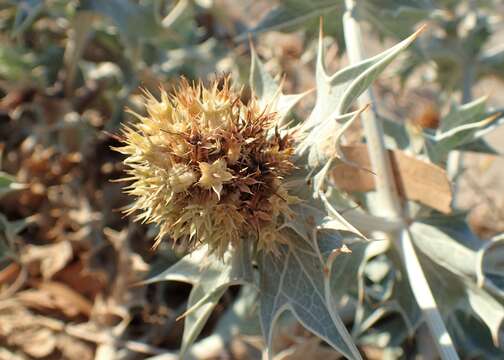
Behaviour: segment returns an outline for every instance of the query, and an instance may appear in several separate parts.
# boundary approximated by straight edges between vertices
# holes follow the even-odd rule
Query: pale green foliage
[[[16,180],[13,176],[1,171],[0,172],[0,197],[3,195],[13,191],[18,190],[24,188],[24,185],[16,181]]]
[[[430,159],[435,163],[445,162],[449,152],[453,150],[464,150],[464,146],[469,146],[483,140],[483,136],[494,129],[501,124],[504,119],[501,113],[497,112],[487,112],[485,104],[487,98],[481,98],[469,103],[459,106],[452,106],[451,110],[446,116],[441,119],[441,124],[434,134],[430,135],[428,130],[425,130],[426,146],[427,153]],[[492,152],[491,148],[485,151],[481,150],[479,152]]]
[[[16,10],[16,14],[15,19],[12,30],[12,36],[18,36],[30,26],[43,9],[44,5],[42,0],[20,0]]]
[[[294,31],[302,29],[307,32],[310,38],[317,34],[320,17],[326,24],[326,31],[330,34],[335,36],[338,46],[339,52],[342,53],[345,47],[343,36],[343,29],[341,15],[344,11],[344,0],[315,0],[311,1],[297,0],[281,0],[271,11],[266,14],[254,28],[249,30],[249,33],[258,34],[269,31]],[[248,34],[243,34],[238,36],[238,40],[244,40]]]
[[[233,284],[254,283],[257,289],[261,327],[268,346],[268,355],[272,356],[271,344],[276,321],[285,310],[289,310],[307,328],[325,340],[348,358],[361,358],[353,342],[335,309],[331,269],[337,272],[335,283],[345,281],[353,274],[341,271],[339,266],[332,266],[334,259],[349,258],[351,254],[330,255],[336,252],[350,239],[360,238],[360,242],[365,241],[362,234],[337,213],[330,200],[316,189],[314,194],[307,182],[313,170],[320,170],[321,160],[339,156],[336,152],[323,153],[322,149],[312,150],[324,141],[329,141],[337,148],[342,134],[347,125],[358,117],[359,112],[345,114],[356,99],[400,52],[414,40],[416,35],[405,40],[396,46],[358,65],[342,70],[331,76],[327,76],[322,63],[323,47],[319,47],[316,94],[317,98],[313,112],[302,126],[302,136],[306,138],[298,149],[296,163],[299,170],[284,180],[293,185],[293,194],[304,200],[302,204],[293,206],[295,217],[284,224],[284,234],[288,239],[288,245],[282,246],[278,254],[259,253],[251,254],[245,249],[230,252],[224,262],[206,257],[204,248],[186,257],[162,274],[148,281],[171,280],[193,283],[186,316],[182,353],[186,353],[188,347],[196,338],[209,315],[226,289]],[[280,123],[295,103],[305,95],[283,95],[281,88],[267,72],[257,55],[252,53],[251,84],[263,105],[280,113]],[[256,278],[250,275],[253,256],[258,264]],[[318,154],[317,161],[307,161],[304,151]],[[313,183],[321,183],[326,175],[324,170],[313,178]]]
[[[304,203],[293,207],[296,217],[284,223],[284,232],[289,241],[277,254],[256,253],[245,247],[228,252],[223,261],[208,255],[203,247],[147,282],[169,280],[193,284],[187,308],[181,355],[191,355],[191,348],[220,299],[231,285],[242,285],[241,293],[207,341],[217,337],[224,343],[237,333],[251,334],[262,330],[269,357],[273,356],[272,339],[278,320],[287,310],[302,324],[348,358],[360,358],[355,344],[369,344],[388,348],[390,356],[403,356],[401,347],[406,338],[414,336],[424,317],[420,306],[422,298],[411,290],[411,272],[396,243],[382,240],[367,241],[364,235],[335,210],[354,206],[345,197],[337,195],[326,178],[335,161],[346,161],[339,150],[341,136],[350,124],[358,119],[359,111],[351,111],[353,103],[394,59],[416,40],[416,33],[379,55],[329,75],[324,65],[324,44],[320,36],[315,73],[316,77],[315,104],[311,114],[299,125],[302,138],[296,152],[298,169],[286,180]],[[440,312],[460,354],[465,357],[501,358],[503,345],[504,283],[502,263],[504,244],[501,237],[486,243],[471,233],[462,215],[443,216],[417,204],[408,204],[412,221],[403,231],[409,235],[435,301],[433,312]],[[441,127],[435,131],[425,130],[420,138],[414,136],[400,123],[383,119],[388,147],[410,151],[443,166],[451,150],[493,151],[481,137],[503,122],[498,112],[486,110],[484,98],[461,105],[452,105],[451,110],[441,121]],[[491,28],[485,16],[478,15],[467,26],[463,38],[454,31],[445,31],[445,38],[431,33],[409,53],[403,75],[407,76],[428,58],[437,65],[438,79],[447,91],[462,91],[466,80],[463,75],[470,59],[479,59],[472,70],[476,79],[485,75],[499,75],[502,69],[502,51],[481,51]],[[357,19],[366,21],[384,37],[405,37],[419,21],[429,19],[446,30],[454,29],[463,18],[454,2],[364,0],[357,2]],[[335,35],[343,49],[340,15],[344,9],[343,1],[308,1],[283,0],[251,32],[306,28],[310,31],[320,16],[333,19],[331,35]],[[284,131],[293,108],[307,93],[288,95],[283,93],[281,84],[268,72],[253,48],[250,84],[262,105],[278,113],[279,131]],[[338,314],[336,303],[344,296],[350,297],[357,305],[351,336]],[[385,229],[390,224],[385,220],[362,213],[361,219],[369,220],[365,230]],[[365,208],[371,208],[373,198],[364,194]],[[456,19],[445,18],[447,8],[457,14]],[[352,252],[344,253],[346,245]]]
[[[297,149],[297,169],[287,181],[304,203],[295,207],[296,217],[283,225],[290,242],[276,255],[257,253],[246,247],[227,253],[223,260],[207,254],[204,247],[182,258],[178,263],[148,281],[181,281],[193,285],[185,316],[181,356],[192,356],[191,350],[213,310],[230,286],[241,285],[240,294],[217,324],[212,335],[203,342],[216,338],[225,343],[238,334],[264,334],[270,357],[272,337],[279,318],[288,310],[303,325],[349,358],[360,358],[355,344],[370,344],[388,348],[390,356],[404,356],[400,347],[405,339],[414,335],[423,319],[410,285],[404,261],[394,243],[377,239],[368,242],[361,233],[394,226],[386,220],[362,213],[366,226],[351,224],[336,211],[356,206],[329,185],[326,176],[335,161],[344,161],[338,147],[342,133],[360,114],[351,106],[390,63],[409,47],[401,72],[404,82],[421,64],[433,68],[441,88],[440,101],[452,100],[452,93],[468,92],[475,81],[487,76],[504,77],[504,49],[486,47],[495,27],[493,8],[498,0],[471,1],[473,9],[458,0],[358,0],[355,15],[382,38],[402,39],[412,33],[418,22],[429,21],[431,30],[413,45],[414,35],[379,55],[330,75],[325,69],[322,37],[319,42],[316,66],[316,102],[312,113],[301,125],[304,138]],[[75,39],[75,47],[82,50],[89,35],[108,45],[113,57],[121,58],[114,65],[115,73],[93,79],[110,84],[112,113],[121,114],[130,94],[139,84],[139,70],[149,68],[157,77],[182,72],[196,78],[215,70],[216,54],[222,54],[220,43],[214,38],[200,43],[194,17],[198,1],[83,0],[79,2],[24,0],[18,2],[12,29],[12,36],[19,36],[31,26],[40,14],[61,13],[70,19],[80,38]],[[484,242],[469,231],[464,214],[444,216],[417,204],[409,204],[412,223],[408,228],[436,302],[462,357],[503,358],[504,242],[502,235]],[[388,146],[405,150],[443,166],[451,150],[494,151],[481,138],[503,122],[496,110],[487,110],[484,99],[466,101],[461,104],[453,104],[436,131],[425,130],[418,142],[401,123],[383,119]],[[305,30],[307,40],[315,39],[320,17],[324,19],[327,34],[334,37],[341,55],[345,47],[341,17],[345,9],[343,0],[282,0],[249,32],[256,34],[272,30],[289,31]],[[22,47],[0,46],[0,76],[18,85],[53,83],[62,61],[62,54],[44,43],[38,55]],[[280,131],[289,124],[291,110],[307,93],[286,95],[253,50],[250,84],[263,105],[278,113]],[[0,214],[0,261],[15,257],[15,237],[26,225],[26,221],[11,222]],[[335,305],[345,295],[357,304],[351,335],[346,330]],[[84,78],[99,68],[94,63],[80,61],[81,54],[68,48],[73,57],[65,65],[66,71],[82,67]],[[0,177],[0,195],[20,187],[13,177],[2,173]],[[163,21],[160,14],[169,14],[179,2],[185,6],[184,11],[174,13],[170,22]],[[364,209],[371,207],[372,198],[359,194]],[[344,245],[351,249],[351,254],[341,251]],[[123,46],[128,56],[121,55]]]
[[[273,329],[277,319],[283,311],[290,310],[304,326],[319,336],[337,349],[348,358],[358,358],[359,354],[343,323],[332,307],[330,288],[324,285],[325,279],[323,268],[324,264],[318,254],[318,243],[311,244],[296,234],[291,234],[289,247],[284,247],[280,256],[276,257],[269,254],[263,254],[259,260],[259,269],[260,273],[259,288],[260,318],[264,335],[267,341],[270,352],[273,335]],[[334,250],[341,246],[341,240],[336,236],[330,237],[320,237],[319,242]],[[302,217],[297,221],[303,221]]]
[[[338,143],[338,137],[334,135],[343,125],[337,121],[347,121],[355,117],[350,118],[343,116],[348,111],[350,106],[371,84],[382,71],[405,49],[413,42],[417,35],[415,34],[386,51],[357,65],[350,66],[337,72],[331,76],[327,75],[324,64],[324,49],[321,35],[319,41],[319,47],[316,66],[316,72],[317,96],[314,108],[307,120],[303,124],[303,130],[308,134],[300,148],[301,155],[308,150],[309,156],[309,166],[316,167],[325,162],[328,158],[335,155],[341,158],[341,154],[328,154],[323,148],[331,137],[335,137],[334,146]]]
[[[248,248],[244,247],[226,255],[222,260],[213,255],[208,255],[207,247],[203,247],[186,256],[170,268],[158,275],[150,279],[146,283],[171,280],[189,283],[193,286],[188,302],[188,308],[185,314],[183,341],[181,348],[181,356],[185,354],[189,346],[195,341],[216,305],[229,286],[253,282],[252,264]]]
[[[16,252],[16,236],[28,225],[28,221],[24,220],[10,221],[2,214],[0,214],[0,264],[1,266],[5,265],[4,262],[8,262],[17,257]]]

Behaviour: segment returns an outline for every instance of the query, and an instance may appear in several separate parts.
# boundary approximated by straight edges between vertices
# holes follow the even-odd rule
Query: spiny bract
[[[145,104],[148,115],[144,116],[133,113],[139,120],[136,124],[124,126],[120,139],[126,144],[116,150],[128,156],[124,162],[132,184],[126,188],[127,192],[137,198],[127,212],[141,211],[136,219],[161,226],[157,241],[167,234],[175,241],[181,241],[191,250],[202,244],[207,244],[210,251],[222,256],[229,246],[238,246],[243,239],[253,239],[256,249],[275,252],[280,244],[285,241],[279,230],[282,220],[292,216],[289,205],[298,201],[296,197],[289,195],[283,180],[293,169],[294,139],[290,133],[281,136],[275,127],[277,115],[266,108],[261,108],[253,95],[247,103],[241,99],[241,92],[233,89],[228,78],[215,81],[207,88],[200,83],[191,85],[183,78],[177,90],[172,95],[161,89],[161,100],[146,92]]]

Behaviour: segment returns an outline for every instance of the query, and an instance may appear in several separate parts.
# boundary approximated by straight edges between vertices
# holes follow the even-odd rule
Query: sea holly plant
[[[462,215],[442,214],[402,196],[397,189],[398,174],[394,174],[384,144],[385,133],[374,111],[365,111],[372,100],[369,87],[384,69],[416,39],[418,32],[380,54],[364,61],[359,26],[352,14],[353,1],[348,1],[348,11],[343,19],[350,66],[329,76],[324,65],[324,43],[320,37],[315,73],[316,83],[314,108],[307,118],[296,124],[288,118],[296,103],[308,93],[285,95],[253,50],[250,81],[251,95],[247,96],[229,77],[223,77],[208,85],[181,80],[178,88],[170,94],[162,90],[159,99],[147,93],[145,99],[147,115],[135,114],[138,122],[124,126],[120,139],[125,144],[117,150],[126,155],[130,184],[126,191],[136,198],[128,212],[137,214],[137,220],[159,225],[158,241],[168,238],[187,249],[187,255],[174,265],[146,282],[181,281],[193,285],[184,317],[184,332],[179,357],[191,357],[195,352],[195,342],[220,299],[231,286],[240,285],[243,291],[236,301],[243,316],[243,304],[256,311],[269,358],[273,356],[272,343],[275,325],[287,310],[304,326],[349,359],[361,358],[356,344],[368,344],[399,348],[403,341],[416,333],[421,323],[425,321],[443,359],[457,359],[457,351],[465,356],[499,357],[502,353],[503,271],[498,254],[502,253],[502,237],[497,237],[489,243],[482,242],[469,231]],[[450,150],[478,144],[482,133],[491,129],[500,115],[486,113],[482,100],[452,109],[436,133],[424,133],[424,157],[442,166]],[[341,163],[374,175],[376,192],[344,195],[335,185]],[[342,145],[345,129],[360,117],[362,118],[371,167],[348,159]],[[351,336],[338,312],[338,301],[344,296],[353,298],[357,306]],[[401,149],[412,150],[414,140],[400,124],[388,127],[387,135],[402,144]],[[224,340],[229,340],[231,324],[243,324],[243,319],[232,313],[217,327]],[[351,209],[353,195],[361,200],[363,210],[341,214],[338,209]],[[480,327],[490,337],[461,331],[467,325]],[[349,222],[350,218],[359,220],[357,228]],[[384,340],[384,333],[393,335]]]
[[[330,269],[341,253],[349,252],[349,244],[367,241],[364,236],[338,213],[327,198],[320,193],[328,167],[333,161],[346,161],[339,150],[342,133],[350,123],[356,120],[365,108],[351,112],[352,104],[393,59],[418,37],[417,32],[394,47],[374,57],[328,76],[323,66],[323,47],[320,41],[317,69],[316,105],[306,122],[293,126],[286,118],[290,110],[303,95],[284,95],[281,88],[265,70],[257,55],[253,54],[251,77],[252,97],[244,100],[238,84],[232,84],[229,78],[218,79],[208,86],[181,80],[179,88],[170,95],[162,90],[160,100],[147,93],[145,103],[148,115],[137,115],[138,122],[124,126],[120,139],[125,143],[116,150],[126,155],[125,162],[131,183],[125,190],[136,198],[128,212],[137,214],[137,220],[159,225],[159,241],[168,236],[175,242],[184,245],[189,253],[176,264],[147,282],[169,280],[186,282],[193,285],[184,317],[185,326],[180,356],[184,356],[201,331],[210,314],[229,286],[251,284],[255,287],[259,307],[258,313],[268,352],[272,356],[271,346],[275,322],[284,311],[289,310],[306,327],[348,358],[360,358],[359,353],[336,310]]]

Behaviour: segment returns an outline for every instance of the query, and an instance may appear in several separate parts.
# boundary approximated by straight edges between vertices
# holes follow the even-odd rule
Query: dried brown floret
[[[159,241],[164,235],[169,235],[176,241],[183,241],[191,250],[202,244],[207,244],[210,250],[222,255],[231,246],[236,246],[244,239],[252,239],[259,250],[274,251],[284,241],[278,229],[284,219],[293,215],[288,206],[298,200],[285,189],[283,180],[293,169],[294,138],[288,133],[281,136],[275,127],[276,114],[261,108],[253,97],[245,104],[240,98],[240,92],[233,89],[228,78],[214,82],[207,88],[200,84],[192,85],[182,78],[178,90],[171,95],[161,90],[161,100],[147,93],[145,103],[148,116],[135,115],[140,122],[124,127],[122,137],[125,146],[116,149],[127,156],[124,162],[129,167],[127,171],[132,182],[126,191],[137,198],[128,212],[139,212],[137,220],[160,225]]]

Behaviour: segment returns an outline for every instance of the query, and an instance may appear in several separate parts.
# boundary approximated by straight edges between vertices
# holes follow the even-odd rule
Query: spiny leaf
[[[252,43],[251,44],[251,60],[250,77],[249,82],[252,89],[254,89],[255,94],[258,98],[261,105],[267,107],[273,111],[278,113],[277,122],[278,126],[281,126],[290,110],[304,97],[312,91],[310,90],[299,94],[283,95],[282,90],[283,82],[277,83],[265,68],[264,64],[260,60]]]
[[[305,29],[308,22],[316,22],[322,16],[326,16],[330,17],[332,21],[339,21],[334,18],[341,18],[337,16],[342,10],[344,5],[342,0],[314,0],[310,1],[298,0],[281,0],[279,4],[266,14],[254,28],[250,30],[251,33],[256,34],[269,31],[278,30],[285,30],[290,31],[295,30],[301,27]],[[242,34],[236,40],[242,40],[246,38],[246,34]]]
[[[474,315],[468,314],[460,310],[456,310],[453,315],[448,318],[447,323],[451,332],[455,333],[454,339],[461,356],[464,359],[479,359],[498,360],[502,359],[503,351],[494,347],[487,327]],[[471,331],[467,331],[467,329],[471,329]]]
[[[16,235],[20,233],[27,225],[29,221],[25,219],[14,221],[9,221],[6,216],[0,213],[0,262],[10,257],[15,257],[15,239]]]
[[[312,165],[316,162],[324,163],[325,159],[319,155],[324,151],[319,147],[329,139],[341,125],[332,120],[348,111],[354,102],[371,84],[390,63],[417,38],[422,28],[409,37],[386,51],[360,63],[341,70],[330,76],[326,72],[324,64],[324,48],[322,30],[320,34],[316,68],[316,90],[317,94],[316,101],[313,111],[303,125],[303,131],[310,132],[310,140],[306,141],[302,149],[302,153],[309,148],[312,154]]]
[[[439,130],[435,136],[440,137],[445,133],[458,127],[478,120],[484,115],[487,97],[482,97],[469,103],[461,105],[460,107],[452,106],[450,113],[441,120]]]
[[[480,65],[478,68],[480,72],[480,75],[493,75],[500,78],[500,79],[504,79],[504,49],[501,45],[501,47],[489,50],[484,52],[480,55],[479,60]]]
[[[357,1],[357,15],[359,19],[364,19],[373,25],[374,29],[376,29],[383,35],[397,39],[406,36],[410,33],[415,25],[432,17],[435,10],[431,1],[419,0],[364,0],[362,1]]]
[[[292,232],[288,232],[291,245],[282,247],[279,255],[262,254],[259,259],[260,278],[259,282],[260,294],[260,318],[262,329],[268,345],[268,356],[272,358],[271,347],[274,326],[280,314],[289,309],[305,327],[326,341],[348,358],[359,360],[360,356],[351,338],[338,315],[334,311],[333,304],[327,301],[333,296],[328,293],[324,281],[324,266],[318,254],[318,250]],[[333,248],[340,246],[342,243],[335,243]]]
[[[17,36],[23,33],[27,29],[28,29],[37,17],[42,11],[44,7],[44,2],[41,0],[22,0],[17,4],[16,15],[13,26],[12,32],[12,36]]]
[[[91,11],[110,18],[118,28],[121,33],[128,42],[135,43],[141,39],[150,39],[158,37],[162,32],[162,28],[155,18],[153,9],[136,3],[130,0],[110,0],[106,1],[92,0],[80,0],[79,11]]]
[[[320,164],[320,159],[329,158],[321,169],[314,177],[314,193],[317,194],[321,191],[325,182],[329,171],[333,165],[332,160],[337,160],[346,163],[351,166],[359,167],[358,164],[350,162],[345,156],[341,148],[340,142],[345,132],[359,117],[361,113],[367,110],[367,106],[354,112],[337,117],[333,120],[334,130],[332,136],[328,137],[327,134],[320,134],[319,131],[328,130],[321,126],[313,130],[307,134],[306,138],[296,150],[302,154],[306,147],[310,147],[310,151],[308,155],[308,166],[315,168]],[[319,141],[325,136],[325,143]]]
[[[198,341],[195,345],[191,347],[187,353],[187,357],[191,359],[212,358],[220,355],[222,345],[226,345],[230,342],[237,336],[261,336],[261,331],[257,311],[257,297],[258,291],[256,287],[252,285],[243,285],[238,296],[232,305],[225,312],[220,318],[211,335]],[[214,346],[218,344],[221,346]]]
[[[479,138],[475,140],[457,147],[457,150],[471,152],[493,155],[499,155],[499,152],[485,140],[481,138]]]
[[[301,156],[308,152],[308,165],[315,168],[319,166],[323,162],[319,159],[325,159],[337,156],[337,145],[327,131],[332,131],[331,135],[341,128],[345,129],[358,118],[363,109],[358,111],[349,113],[335,117],[331,119],[327,119],[325,126],[321,124],[321,125],[308,131],[305,131],[305,136],[296,149],[296,152]],[[323,174],[325,175],[330,168],[326,168]],[[344,132],[339,131],[339,135]],[[326,162],[324,162],[325,166],[328,166]],[[322,176],[320,180],[324,180]]]
[[[503,339],[502,329],[504,325],[504,311],[503,298],[497,293],[497,298],[479,286],[476,281],[479,266],[478,253],[474,250],[467,247],[435,227],[417,222],[410,227],[415,246],[420,250],[422,264],[437,300],[439,306],[446,315],[457,308],[463,311],[476,314],[488,327],[492,333],[495,346],[503,346]]]
[[[480,140],[482,136],[500,125],[504,122],[504,118],[500,112],[495,112],[488,114],[485,109],[486,97],[483,97],[472,102],[456,107],[452,107],[450,113],[441,120],[441,126],[432,138],[426,135],[427,141],[427,152],[432,161],[436,163],[444,161],[449,151],[466,147]]]
[[[170,268],[158,275],[143,282],[150,283],[169,280],[189,283],[193,285],[188,302],[188,308],[185,314],[184,331],[180,353],[182,357],[197,338],[211,313],[229,286],[253,282],[250,254],[247,248],[243,246],[232,252],[228,252],[223,260],[208,254],[208,249],[203,247],[186,256]]]
[[[324,62],[324,48],[322,30],[320,33],[316,68],[317,98],[314,110],[310,115],[305,125],[305,128],[311,128],[318,124],[323,123],[328,117],[332,117],[340,115],[346,112],[358,96],[362,94],[388,65],[405,49],[415,40],[423,29],[423,27],[411,36],[389,49],[379,54],[360,63],[341,70],[330,76],[326,73]]]
[[[478,285],[486,289],[494,295],[504,299],[504,263],[502,259],[504,259],[504,233],[486,242],[478,251],[478,257],[480,260],[476,271],[477,281]]]

